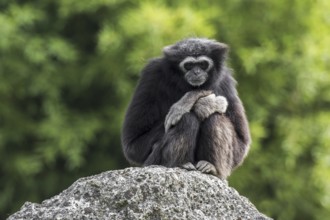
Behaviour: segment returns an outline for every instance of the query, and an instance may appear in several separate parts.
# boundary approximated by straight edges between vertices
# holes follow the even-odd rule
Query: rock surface
[[[242,220],[249,219],[254,220],[270,219],[257,211],[258,210],[246,198],[239,195],[236,190],[228,186],[226,181],[222,181],[214,176],[202,174],[196,171],[187,171],[177,168],[165,168],[157,166],[142,168],[128,168],[123,170],[109,171],[101,174],[80,179],[68,188],[58,195],[39,204],[27,202],[24,204],[20,211],[10,216],[8,220],[21,219],[108,219],[122,220],[126,219],[157,220],[174,220],[178,219],[201,220],[211,220],[215,219],[232,220]]]

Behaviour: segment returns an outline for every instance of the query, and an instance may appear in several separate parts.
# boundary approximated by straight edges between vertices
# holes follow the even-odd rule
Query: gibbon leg
[[[199,137],[197,145],[196,154],[196,159],[197,163],[196,168],[201,171],[205,173],[210,173],[215,175],[221,178],[226,179],[230,174],[232,169],[233,161],[233,143],[235,132],[231,123],[229,119],[225,116],[218,113],[215,113],[201,123]]]
[[[180,166],[183,167],[188,166],[186,167],[193,170],[193,167],[189,166],[188,162],[195,163],[194,157],[195,155],[196,141],[199,129],[200,123],[196,115],[192,113],[187,113],[182,116],[180,121],[173,127],[169,129],[169,130],[164,136],[161,148],[162,150],[162,165],[170,167]]]

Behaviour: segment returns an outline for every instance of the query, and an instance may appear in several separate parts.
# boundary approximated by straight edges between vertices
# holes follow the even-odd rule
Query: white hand
[[[170,109],[168,114],[166,115],[165,122],[165,132],[167,132],[170,128],[171,127],[177,124],[180,120],[184,114],[190,111],[188,108],[188,110],[184,108],[181,106],[174,104]]]
[[[198,117],[202,120],[206,119],[207,118],[211,115],[216,112],[221,113],[225,113],[228,105],[228,103],[225,97],[221,96],[216,96],[213,94],[210,95],[202,98],[201,98],[197,101],[194,107],[194,110]]]
[[[216,108],[216,112],[221,113],[225,113],[227,109],[228,105],[227,99],[223,96],[217,96],[216,98],[215,96]]]

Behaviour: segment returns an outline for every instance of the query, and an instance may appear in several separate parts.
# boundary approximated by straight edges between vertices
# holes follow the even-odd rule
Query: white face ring
[[[199,63],[205,61],[208,63],[208,67],[205,71],[207,72],[212,68],[214,64],[213,60],[206,56],[200,56],[196,58],[189,56],[190,57],[186,57],[183,61],[181,61],[179,65],[180,69],[184,72],[185,72],[189,71],[185,69],[184,65],[187,63]]]

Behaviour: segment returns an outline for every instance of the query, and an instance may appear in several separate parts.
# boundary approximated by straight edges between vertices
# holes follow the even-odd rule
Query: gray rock
[[[245,198],[239,195],[236,190],[228,186],[227,182],[210,175],[206,175],[196,171],[187,171],[177,168],[166,168],[158,166],[152,166],[144,168],[128,168],[123,170],[109,171],[101,174],[80,179],[68,188],[58,195],[39,204],[27,202],[24,204],[20,211],[10,216],[7,220],[22,219],[71,219],[107,219],[122,220],[126,219],[157,220],[173,220],[177,219],[202,220],[202,219],[209,220],[217,219],[226,220],[241,220],[249,219],[254,220],[271,219],[258,212],[254,205]]]

